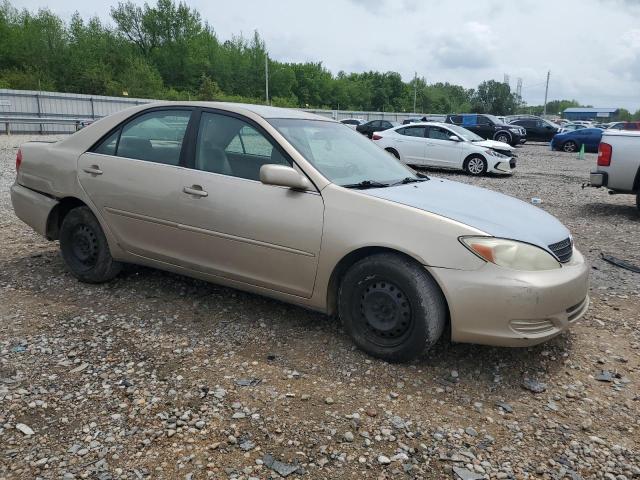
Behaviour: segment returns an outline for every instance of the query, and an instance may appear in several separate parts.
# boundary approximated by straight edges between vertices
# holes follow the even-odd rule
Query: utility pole
[[[414,90],[413,109],[413,113],[416,113],[416,109],[417,91],[417,72],[414,72]]]
[[[547,110],[547,105],[548,91],[550,75],[550,71],[548,71],[546,82],[545,95],[543,111],[543,116],[546,116]]]
[[[269,96],[269,79],[268,58],[268,54],[265,54],[265,89],[266,101],[267,105],[270,105]]]

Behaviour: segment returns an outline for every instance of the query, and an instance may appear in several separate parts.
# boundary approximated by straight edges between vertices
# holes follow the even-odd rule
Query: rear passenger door
[[[397,135],[391,136],[387,138],[393,138],[403,161],[408,164],[413,165],[425,165],[425,150],[426,146],[425,133],[425,126],[408,126],[396,130]]]
[[[181,216],[181,228],[184,236],[179,258],[181,265],[193,270],[306,298],[311,296],[314,284],[323,226],[324,206],[322,198],[317,191],[296,191],[288,188],[260,183],[259,176],[261,166],[267,164],[279,164],[296,167],[277,143],[261,128],[247,119],[227,112],[202,111],[198,127],[190,141],[187,166],[182,172],[181,183],[182,189],[177,203]]]
[[[122,124],[103,139],[90,150],[79,157],[77,173],[79,182],[93,205],[95,212],[100,216],[119,243],[126,251],[144,257],[162,260],[169,259],[180,235],[172,225],[181,220],[177,205],[181,192],[181,163],[185,133],[192,115],[192,108],[182,108],[147,110]]]

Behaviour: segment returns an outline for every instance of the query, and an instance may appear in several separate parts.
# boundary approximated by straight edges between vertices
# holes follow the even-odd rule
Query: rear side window
[[[465,126],[473,126],[478,124],[478,120],[476,115],[464,115],[462,118],[462,125]]]
[[[458,115],[453,115],[455,116],[451,116],[450,119],[451,123],[460,125],[461,123],[462,125],[462,116]]]
[[[424,137],[425,135],[425,127],[423,126],[413,126],[409,127],[405,127],[397,131],[403,135],[407,136],[418,137]]]
[[[138,116],[126,124],[107,138],[92,151],[98,153],[148,161],[175,166],[179,165],[183,140],[191,114],[189,110],[169,110],[165,111],[154,111]]]
[[[108,137],[92,151],[99,154],[110,155],[116,155],[117,142],[120,134],[120,130],[117,130]]]

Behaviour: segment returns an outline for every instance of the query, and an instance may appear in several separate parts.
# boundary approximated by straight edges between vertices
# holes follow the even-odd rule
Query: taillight
[[[612,146],[609,144],[601,142],[598,148],[598,152],[597,165],[600,166],[606,167],[610,166],[612,154]]]
[[[18,149],[16,157],[16,171],[19,171],[22,161],[22,154],[21,149]]]
[[[383,138],[383,137],[377,134],[375,134],[372,136],[372,140],[379,140]]]

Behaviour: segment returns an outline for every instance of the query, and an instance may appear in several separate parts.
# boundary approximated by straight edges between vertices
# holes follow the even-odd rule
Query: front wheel
[[[487,172],[487,163],[485,159],[480,156],[476,155],[468,158],[463,165],[463,169],[468,173],[475,176],[481,176]]]
[[[423,353],[436,343],[444,329],[447,317],[447,311],[445,299],[437,284],[423,268],[410,259],[398,254],[388,253],[381,253],[364,258],[350,268],[342,280],[339,292],[339,314],[346,331],[358,347],[371,355],[388,361],[399,362],[411,360]]]
[[[511,142],[511,138],[508,134],[504,133],[500,133],[496,136],[495,140],[499,142],[510,144]]]
[[[565,142],[562,147],[563,151],[570,153],[575,152],[576,152],[578,148],[577,144],[573,141],[569,141]]]
[[[115,277],[121,270],[122,264],[112,259],[106,238],[98,221],[89,208],[84,206],[72,209],[64,218],[60,230],[60,246],[62,256],[70,272],[81,281],[89,283],[100,283],[108,281]]]

